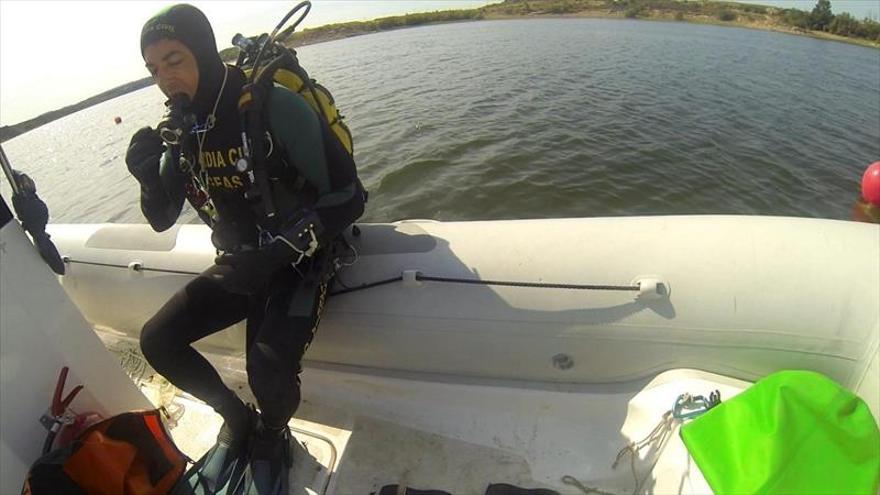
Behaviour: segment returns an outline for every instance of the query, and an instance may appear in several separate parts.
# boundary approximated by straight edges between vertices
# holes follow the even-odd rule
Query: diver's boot
[[[256,426],[257,420],[257,414],[253,407],[246,404],[233,394],[231,398],[224,402],[221,406],[215,407],[215,411],[223,417],[224,421],[217,438],[217,442],[226,444],[233,450],[238,451],[242,451],[246,449],[248,441]]]
[[[293,464],[292,451],[290,446],[291,438],[290,429],[286,426],[276,429],[267,428],[261,424],[252,438],[249,448],[249,461],[247,474],[245,474],[245,488],[242,492],[243,495],[289,495],[289,471]]]

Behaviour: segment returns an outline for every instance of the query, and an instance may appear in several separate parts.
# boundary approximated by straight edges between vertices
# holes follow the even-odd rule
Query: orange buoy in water
[[[122,121],[121,117],[117,116],[114,119],[115,124],[120,124]]]
[[[861,188],[862,198],[869,204],[876,206],[880,206],[880,161],[876,161],[868,166],[863,175],[861,183]]]

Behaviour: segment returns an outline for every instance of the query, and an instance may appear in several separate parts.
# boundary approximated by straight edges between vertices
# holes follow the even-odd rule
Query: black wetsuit
[[[316,114],[301,97],[281,88],[273,88],[268,99],[268,126],[273,138],[271,169],[280,217],[307,206],[317,212],[326,228],[322,249],[294,269],[288,265],[276,271],[266,287],[250,295],[234,294],[210,278],[219,267],[214,265],[179,291],[145,324],[141,336],[141,349],[151,365],[177,387],[200,398],[222,414],[238,401],[211,365],[190,344],[247,318],[247,376],[267,426],[281,428],[295,412],[300,400],[299,382],[300,362],[315,333],[324,304],[332,263],[327,245],[364,210],[362,202],[352,201],[350,186],[333,189],[326,150],[326,132]],[[236,105],[245,77],[237,68],[229,67],[225,84],[219,101],[215,126],[200,138],[198,133],[189,140],[189,155],[200,157],[201,175],[220,219],[214,227],[216,244],[224,250],[258,246],[256,210],[253,203],[244,197],[246,178],[232,167],[241,152],[240,119]],[[185,197],[193,201],[186,188],[193,177],[181,171],[170,150],[163,158],[161,168],[162,188],[142,189],[142,211],[156,230],[168,229],[179,215]],[[203,123],[216,102],[211,99],[194,102],[199,124]],[[296,181],[297,176],[305,178],[308,186]]]
[[[300,400],[299,381],[300,362],[316,331],[326,296],[327,282],[321,279],[324,266],[305,271],[306,281],[291,269],[281,270],[265,290],[250,296],[230,293],[204,275],[196,278],[174,295],[144,327],[141,337],[142,351],[152,366],[176,386],[202,399],[222,412],[226,401],[235,400],[214,369],[203,356],[191,347],[192,343],[247,318],[246,329],[247,371],[250,387],[258,402],[264,420],[271,428],[285,425],[297,408]]]

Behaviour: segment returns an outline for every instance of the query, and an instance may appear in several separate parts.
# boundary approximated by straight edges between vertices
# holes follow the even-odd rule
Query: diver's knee
[[[155,318],[151,318],[143,327],[139,338],[139,342],[141,351],[146,360],[155,368],[163,362],[163,358],[169,354],[169,350],[165,341],[162,337],[161,327],[158,323]]]
[[[278,352],[269,345],[264,343],[256,342],[248,355],[247,364],[247,368],[248,380],[252,390],[276,386],[278,382],[285,382],[296,379],[297,366],[293,363],[288,362],[282,359]]]

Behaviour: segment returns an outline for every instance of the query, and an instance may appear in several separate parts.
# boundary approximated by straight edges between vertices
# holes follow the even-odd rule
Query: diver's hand
[[[150,127],[143,127],[133,135],[125,157],[128,170],[141,184],[156,184],[159,180],[159,159],[166,149],[164,143],[155,130]]]
[[[63,276],[65,272],[65,266],[56,248],[50,239],[50,235],[45,232],[49,217],[48,207],[39,197],[36,193],[36,187],[32,180],[25,174],[13,170],[14,178],[19,185],[19,191],[12,195],[13,208],[24,229],[30,233],[40,254],[54,272]]]
[[[230,292],[238,294],[255,294],[268,285],[273,274],[283,266],[293,261],[295,253],[285,244],[280,242],[274,242],[259,249],[254,249],[222,254],[215,259],[216,266],[212,268],[210,277]]]
[[[218,284],[225,290],[233,294],[246,295],[254,294],[264,287],[262,277],[257,277],[252,274],[235,268],[234,266],[222,264],[215,264],[206,271],[203,276]]]
[[[13,207],[24,229],[34,234],[44,232],[48,223],[49,215],[47,205],[34,193],[14,193],[12,196]]]

